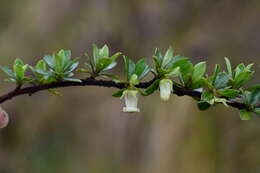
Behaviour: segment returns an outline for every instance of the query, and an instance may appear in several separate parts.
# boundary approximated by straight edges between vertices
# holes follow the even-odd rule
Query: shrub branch
[[[0,97],[0,104],[1,104],[15,97],[28,94],[30,96],[35,93],[41,91],[51,89],[67,87],[78,86],[90,86],[109,87],[121,89],[126,87],[126,85],[122,83],[117,83],[111,80],[100,80],[89,77],[89,78],[84,79],[80,80],[83,82],[64,81],[56,82],[34,86],[25,87],[21,88],[21,87],[15,89],[1,96]],[[197,98],[201,98],[201,92],[188,89],[173,85],[173,89],[174,89],[173,93],[179,96],[189,96]],[[243,103],[238,102],[234,101],[228,101],[227,104],[232,107],[239,109],[245,109],[247,108],[245,104]],[[157,79],[155,78],[147,82],[143,82],[135,86],[138,88],[147,88]]]

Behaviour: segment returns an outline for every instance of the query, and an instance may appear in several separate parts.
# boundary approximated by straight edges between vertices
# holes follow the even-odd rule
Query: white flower
[[[160,98],[164,101],[165,101],[169,100],[171,93],[173,89],[173,82],[169,79],[163,79],[161,80],[160,81],[160,85],[159,83],[160,91]]]
[[[0,107],[0,128],[3,128],[7,126],[9,121],[9,117],[7,113]]]
[[[136,90],[125,90],[123,94],[123,96],[125,100],[125,107],[123,108],[123,112],[130,112],[128,113],[140,112],[139,108],[137,108],[138,100],[138,91]]]

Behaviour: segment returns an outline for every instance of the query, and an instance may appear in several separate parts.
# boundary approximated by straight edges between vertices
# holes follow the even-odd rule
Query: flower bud
[[[160,81],[160,85],[159,83],[160,91],[160,98],[164,101],[165,101],[169,100],[171,93],[173,89],[173,82],[169,79],[163,79],[161,80]]]
[[[7,113],[0,107],[0,128],[2,128],[6,127],[9,121],[9,117]]]
[[[137,108],[138,100],[138,91],[136,90],[125,90],[123,94],[125,101],[125,107],[123,108],[123,112],[130,112],[128,113],[140,112],[139,108]]]

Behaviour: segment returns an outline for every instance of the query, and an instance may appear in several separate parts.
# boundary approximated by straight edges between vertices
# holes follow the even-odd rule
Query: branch
[[[26,94],[31,95],[37,92],[50,89],[66,87],[77,86],[95,86],[110,87],[117,88],[121,89],[125,87],[125,84],[121,83],[116,83],[113,81],[98,80],[91,78],[81,79],[82,82],[81,82],[62,81],[39,85],[35,86],[31,86],[22,88],[16,88],[12,91],[8,93],[1,96],[0,97],[0,104],[1,104],[17,96]],[[146,88],[151,85],[154,80],[150,80],[152,81],[142,83],[137,86],[139,88]]]
[[[121,89],[126,87],[126,85],[122,83],[117,83],[113,81],[109,80],[110,81],[104,80],[99,80],[91,78],[85,78],[87,79],[82,79],[82,82],[77,82],[63,81],[46,84],[39,85],[35,86],[31,86],[22,88],[23,87],[16,88],[12,91],[8,93],[1,96],[0,97],[0,104],[1,104],[17,96],[29,94],[27,95],[31,95],[37,92],[49,89],[60,88],[64,87],[79,86],[92,86],[111,87]],[[201,98],[201,92],[188,89],[179,87],[180,86],[173,85],[174,93],[175,94],[179,96],[189,96],[197,98]],[[231,101],[226,103],[232,107],[240,109],[245,109],[247,108],[245,104],[238,102]],[[156,79],[155,77],[154,79],[150,80],[151,81],[141,83],[135,86],[138,88],[146,88],[150,86]]]

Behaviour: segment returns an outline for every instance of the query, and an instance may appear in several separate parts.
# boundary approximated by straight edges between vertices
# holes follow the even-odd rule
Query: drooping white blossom
[[[164,101],[165,101],[169,100],[171,93],[173,89],[173,82],[169,79],[164,79],[160,80],[159,89],[160,87],[160,98]]]
[[[123,112],[130,112],[128,113],[140,112],[140,109],[137,107],[138,103],[138,91],[136,90],[126,90],[125,92],[124,90],[123,96],[125,100],[125,107],[123,108]]]

